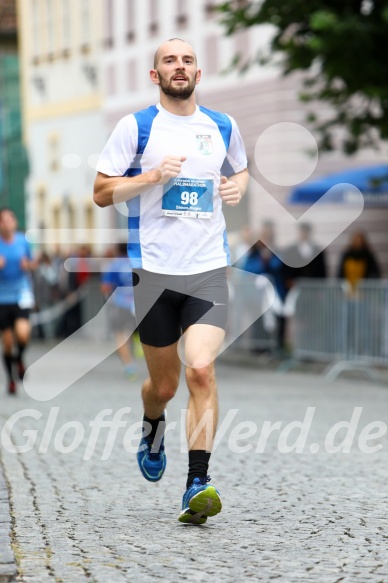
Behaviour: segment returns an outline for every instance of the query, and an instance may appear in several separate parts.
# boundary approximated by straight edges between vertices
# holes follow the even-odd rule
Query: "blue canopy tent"
[[[291,192],[286,203],[291,204],[311,205],[317,201],[332,188],[331,197],[328,197],[327,202],[343,204],[351,203],[354,196],[354,190],[349,188],[349,184],[358,188],[363,195],[365,206],[369,206],[384,207],[388,206],[388,165],[377,165],[373,166],[360,167],[343,171],[322,177],[318,179],[296,186]]]

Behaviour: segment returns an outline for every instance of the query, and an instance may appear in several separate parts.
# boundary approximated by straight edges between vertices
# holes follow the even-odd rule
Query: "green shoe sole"
[[[222,505],[220,497],[216,490],[213,486],[209,486],[209,487],[195,495],[189,502],[189,508],[182,511],[178,518],[179,522],[190,524],[204,524],[209,516],[214,516],[220,512],[222,508]]]

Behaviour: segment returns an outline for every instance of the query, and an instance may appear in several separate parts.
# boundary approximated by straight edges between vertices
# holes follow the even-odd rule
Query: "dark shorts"
[[[136,320],[134,315],[128,310],[124,308],[117,306],[113,305],[109,305],[107,313],[109,328],[114,332],[121,332],[130,331],[136,328]]]
[[[157,347],[168,346],[178,341],[180,337],[188,327],[194,324],[209,324],[226,330],[228,315],[228,287],[225,267],[193,275],[169,275],[153,273],[140,269],[134,270],[134,292],[136,315],[140,339],[145,344]]]
[[[15,321],[19,319],[28,319],[31,311],[30,309],[24,309],[20,308],[18,304],[10,304],[8,305],[0,305],[0,329],[1,331],[14,328]]]

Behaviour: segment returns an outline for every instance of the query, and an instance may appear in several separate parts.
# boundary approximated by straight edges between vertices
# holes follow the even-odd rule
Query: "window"
[[[235,10],[242,10],[248,7],[250,2],[250,0],[232,0],[231,4],[231,8]],[[216,2],[210,2],[213,4],[213,8],[216,8],[217,4]]]
[[[207,0],[204,8],[207,18],[213,18],[217,12],[217,8],[221,3],[214,0]],[[231,3],[233,10],[239,10],[247,8],[249,5],[249,0],[233,0]]]
[[[104,45],[107,47],[113,47],[114,29],[113,31],[114,25],[114,0],[104,0],[104,5],[105,9],[104,14]]]
[[[133,42],[135,39],[135,29],[136,25],[135,18],[135,0],[126,0],[126,40],[129,42]]]
[[[58,231],[61,227],[60,212],[60,208],[58,204],[56,204],[52,209],[52,228]]]
[[[48,139],[48,150],[49,170],[53,172],[57,171],[60,167],[59,154],[59,140],[57,134],[51,134]]]
[[[109,65],[106,70],[106,91],[108,95],[114,95],[116,92],[116,70],[114,65]]]
[[[158,32],[158,0],[149,0],[149,32],[150,36],[155,36]]]
[[[87,203],[85,207],[85,227],[86,229],[91,230],[95,228],[94,219],[94,207],[91,203]]]
[[[38,191],[37,194],[37,214],[39,218],[40,224],[40,228],[44,228],[45,226],[45,220],[44,220],[46,212],[46,191],[45,187],[41,186]]]
[[[235,38],[235,45],[236,53],[239,59],[238,64],[239,68],[243,68],[247,63],[249,59],[250,39],[249,34],[249,30],[241,30],[236,33]]]
[[[76,215],[75,208],[73,202],[69,201],[68,200],[67,208],[68,228],[72,230],[76,229]]]
[[[218,43],[218,38],[215,36],[211,36],[206,39],[205,44],[205,53],[207,56],[207,63],[206,72],[210,75],[218,73],[219,69]]]
[[[155,51],[151,51],[149,54],[148,58],[147,63],[152,66],[153,69],[154,65],[154,61]]]
[[[32,38],[32,43],[33,57],[35,62],[41,55],[41,40],[40,23],[40,19],[39,0],[32,0],[31,5],[32,16],[31,20]]]
[[[214,17],[216,9],[216,4],[210,0],[208,0],[204,7],[205,13],[207,18],[211,18]]]
[[[65,192],[62,198],[61,213],[62,225],[67,229],[75,229],[76,217],[74,205],[73,201],[71,201],[69,193]]]
[[[138,75],[137,62],[136,60],[132,60],[128,62],[127,71],[127,85],[128,91],[136,91],[138,88]]]
[[[56,24],[54,8],[54,0],[46,0],[46,14],[47,36],[47,50],[49,54],[49,57],[53,57],[56,47],[56,37],[57,39],[56,30]]]
[[[188,19],[187,0],[177,0],[177,12],[176,21],[178,28],[184,28],[186,27],[188,23]]]
[[[69,50],[71,45],[71,11],[70,0],[61,0],[61,10],[62,32],[62,46],[65,56],[69,54]]]
[[[91,17],[90,8],[90,0],[80,0],[81,16],[81,42],[83,47],[87,46],[90,42],[90,21]]]

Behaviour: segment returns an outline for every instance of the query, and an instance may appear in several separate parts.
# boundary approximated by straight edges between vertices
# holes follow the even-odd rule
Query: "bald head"
[[[167,41],[160,46],[155,53],[154,58],[154,69],[156,69],[161,59],[171,55],[175,54],[177,50],[182,53],[186,56],[192,56],[197,64],[197,58],[195,53],[193,49],[190,44],[183,40],[178,38],[172,38]]]

